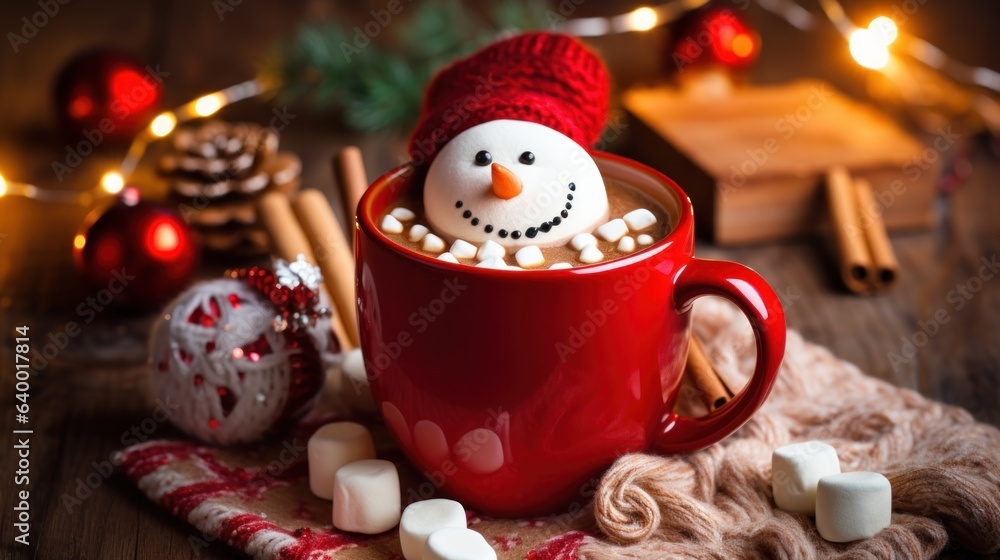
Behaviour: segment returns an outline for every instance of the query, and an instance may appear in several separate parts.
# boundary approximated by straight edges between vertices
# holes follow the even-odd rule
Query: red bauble
[[[702,8],[689,13],[678,21],[674,28],[668,51],[669,55],[668,66],[673,72],[683,72],[688,69],[718,67],[731,71],[746,70],[756,59],[760,50],[760,36],[739,9],[728,3],[713,2]]]
[[[61,71],[56,83],[55,94],[56,109],[61,123],[70,134],[82,136],[95,145],[105,139],[116,140],[129,140],[150,123],[157,113],[162,99],[162,82],[156,71],[124,53],[113,50],[96,50],[84,53],[71,60]]]
[[[197,259],[196,247],[189,228],[180,216],[170,208],[156,204],[139,201],[138,192],[130,187],[110,205],[96,210],[86,219],[74,242],[74,257],[77,268],[84,279],[94,288],[108,289],[114,296],[115,303],[138,308],[157,307],[180,292],[188,283],[194,271]]]

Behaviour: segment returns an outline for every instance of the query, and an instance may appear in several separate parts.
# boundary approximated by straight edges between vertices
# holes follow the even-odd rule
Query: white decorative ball
[[[536,123],[503,119],[483,123],[465,130],[445,145],[430,165],[425,181],[423,198],[427,218],[435,232],[451,244],[458,238],[478,245],[490,239],[509,249],[531,245],[546,247],[565,245],[576,233],[589,232],[607,221],[609,214],[608,198],[602,176],[594,161],[584,148],[560,132]]]
[[[288,321],[281,321],[281,313],[271,301],[244,279],[224,278],[198,284],[179,296],[155,325],[152,332],[150,354],[152,388],[172,422],[183,431],[205,442],[228,445],[250,442],[259,439],[274,427],[297,419],[310,410],[325,381],[327,368],[340,364],[339,344],[331,333],[329,319],[321,316],[310,322],[302,320],[298,329],[289,328]]]

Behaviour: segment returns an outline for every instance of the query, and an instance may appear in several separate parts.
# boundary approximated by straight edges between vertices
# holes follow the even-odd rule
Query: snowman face
[[[591,156],[578,144],[565,135],[543,125],[516,120],[498,120],[481,124],[464,131],[445,145],[429,167],[424,189],[424,205],[427,218],[435,232],[450,241],[460,239],[477,244],[491,239],[507,248],[535,245],[542,247],[565,245],[575,234],[591,231],[608,220],[609,207],[603,179]]]

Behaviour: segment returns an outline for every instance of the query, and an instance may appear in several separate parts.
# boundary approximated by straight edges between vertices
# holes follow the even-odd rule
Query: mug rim
[[[416,172],[416,167],[410,162],[398,166],[384,173],[376,179],[362,195],[355,216],[355,228],[360,230],[371,239],[387,247],[395,253],[412,261],[453,272],[461,272],[510,279],[523,276],[534,279],[547,278],[565,278],[575,275],[597,274],[617,270],[647,259],[671,247],[680,240],[682,229],[693,228],[693,206],[689,197],[672,179],[659,171],[645,164],[619,155],[592,149],[589,153],[595,160],[604,160],[632,168],[637,171],[648,174],[668,188],[677,201],[679,208],[679,219],[662,239],[630,255],[601,262],[553,270],[547,268],[510,270],[470,266],[463,263],[452,263],[414,251],[393,241],[375,225],[371,212],[376,193],[384,189],[401,175]]]

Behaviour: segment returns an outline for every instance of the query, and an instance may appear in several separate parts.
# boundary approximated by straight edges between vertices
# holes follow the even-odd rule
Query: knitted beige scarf
[[[668,457],[638,454],[622,457],[603,478],[593,506],[597,524],[608,540],[587,540],[578,553],[588,559],[653,558],[730,559],[734,558],[847,559],[930,558],[949,545],[980,553],[1000,553],[1000,430],[975,421],[965,410],[926,399],[915,393],[863,375],[856,367],[835,358],[825,348],[805,342],[798,333],[790,332],[784,365],[769,400],[746,426],[720,444],[696,454]],[[778,511],[771,496],[770,460],[773,449],[789,442],[818,439],[836,447],[844,472],[861,470],[883,472],[893,484],[893,524],[872,539],[845,544],[828,543],[820,538],[810,517]],[[727,303],[701,300],[696,308],[696,325],[711,358],[731,387],[741,387],[754,362],[753,338],[746,323]]]

